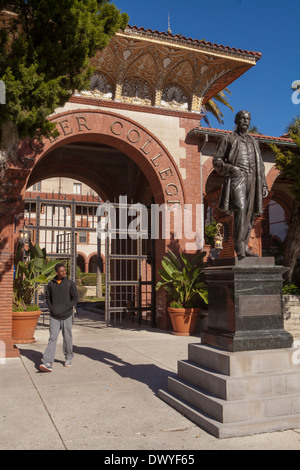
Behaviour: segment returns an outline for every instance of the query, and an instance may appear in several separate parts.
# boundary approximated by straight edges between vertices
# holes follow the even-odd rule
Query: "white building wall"
[[[78,195],[80,194],[75,192],[75,185],[80,184],[81,192],[79,193],[84,196],[88,195],[97,197],[98,195],[87,185],[76,180],[60,177],[62,178],[52,178],[46,179],[40,182],[40,185],[34,185],[27,189],[27,192],[31,192],[32,197],[36,197],[39,193],[58,194],[59,192],[64,195]],[[61,226],[62,230],[66,226],[71,226],[71,212],[69,207],[64,208],[60,205],[60,216],[58,212],[58,206],[55,206],[53,210],[49,205],[47,211],[43,211],[40,215],[40,224],[50,226]],[[97,254],[97,236],[96,232],[87,232],[87,243],[79,243],[79,234],[78,232],[77,245],[77,253],[82,254],[86,257],[87,261],[91,255]],[[40,231],[40,245],[46,248],[47,253],[50,253],[56,245],[56,238],[59,231]],[[76,214],[75,221],[76,227],[81,221],[81,216]],[[101,254],[104,255],[105,247],[103,240],[101,243]],[[63,213],[64,209],[67,213]]]

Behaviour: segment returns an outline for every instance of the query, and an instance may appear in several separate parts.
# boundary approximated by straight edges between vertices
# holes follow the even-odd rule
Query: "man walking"
[[[220,174],[225,176],[223,184],[219,209],[229,214],[234,213],[233,237],[236,254],[240,259],[246,256],[256,256],[249,250],[248,245],[255,215],[263,214],[263,204],[262,199],[268,195],[268,190],[265,175],[264,165],[259,148],[254,138],[247,133],[250,125],[251,117],[249,111],[239,111],[235,117],[236,131],[221,139],[215,156],[213,160],[214,169]]]
[[[44,353],[43,362],[40,366],[40,370],[46,372],[51,372],[55,356],[56,345],[60,330],[62,330],[63,340],[63,350],[65,357],[64,367],[70,367],[72,362],[73,354],[72,329],[73,323],[73,307],[75,307],[78,301],[78,294],[76,286],[74,282],[67,278],[66,270],[64,264],[58,263],[55,267],[56,274],[55,278],[48,283],[46,290],[45,296],[47,304],[50,310],[50,322],[49,329],[50,335],[47,348]]]

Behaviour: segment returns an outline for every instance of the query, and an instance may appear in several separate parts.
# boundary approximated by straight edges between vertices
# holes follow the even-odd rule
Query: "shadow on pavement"
[[[74,346],[74,353],[76,354],[83,355],[93,360],[98,361],[111,367],[111,369],[123,378],[129,378],[143,383],[146,385],[156,394],[159,389],[162,388],[162,384],[166,384],[167,377],[175,374],[168,370],[160,368],[154,364],[132,364],[123,360],[119,357],[106,351],[89,347],[82,347]]]

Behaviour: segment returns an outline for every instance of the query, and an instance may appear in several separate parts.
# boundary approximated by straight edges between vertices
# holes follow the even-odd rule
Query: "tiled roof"
[[[291,138],[283,136],[279,137],[263,135],[259,134],[249,133],[258,140],[262,142],[264,141],[267,142],[276,142],[285,144],[290,145],[295,145],[294,141]],[[233,132],[233,131],[214,128],[204,127],[200,127],[192,130],[191,133],[197,134],[205,134],[205,133],[217,135],[218,134],[229,134]]]
[[[132,26],[128,25],[124,32],[135,32],[153,36],[158,36],[161,38],[170,38],[174,39],[197,46],[202,46],[211,48],[216,49],[220,52],[228,52],[240,54],[249,56],[254,57],[256,61],[260,59],[262,55],[260,52],[249,51],[222,45],[219,45],[215,43],[209,42],[203,39],[201,40],[189,38],[178,34],[174,35],[168,32],[160,32],[156,30],[151,30],[150,28],[146,29],[142,27]]]

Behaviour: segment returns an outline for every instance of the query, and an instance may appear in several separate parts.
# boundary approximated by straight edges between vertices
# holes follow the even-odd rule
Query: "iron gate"
[[[38,196],[34,198],[25,198],[26,227],[35,232],[35,242],[46,248],[49,258],[62,260],[66,261],[68,274],[73,281],[76,282],[77,250],[77,235],[81,232],[96,232],[97,228],[97,218],[96,214],[99,203],[98,198],[95,202],[82,200],[68,199],[42,198]],[[78,218],[85,222],[76,225]]]
[[[135,205],[124,203],[101,203],[98,199],[94,202],[74,199],[70,200],[64,199],[44,198],[39,197],[25,199],[25,210],[27,215],[26,226],[35,232],[35,241],[42,246],[49,246],[47,252],[50,258],[65,259],[69,265],[69,277],[76,282],[77,248],[77,232],[97,232],[98,239],[104,237],[105,245],[105,320],[108,327],[112,320],[114,324],[129,316],[132,321],[137,320],[140,326],[143,319],[151,322],[151,326],[156,327],[155,296],[155,241],[151,239],[150,233],[151,227],[150,210],[139,204]],[[130,210],[133,206],[144,207],[140,212],[142,222],[131,228]],[[80,213],[85,222],[76,226],[76,221]],[[98,213],[100,207],[104,208],[104,213],[102,217]],[[148,224],[143,224],[144,218],[148,218]],[[103,216],[109,221],[103,224]],[[116,224],[110,223],[115,220]]]
[[[150,320],[152,328],[156,326],[155,299],[155,244],[149,235],[148,224],[143,223],[145,218],[149,219],[149,209],[140,210],[141,205],[136,204],[136,215],[139,221],[133,228],[129,213],[133,206],[126,203],[103,203],[102,208],[102,215],[99,219],[98,237],[105,237],[105,319],[108,327],[111,322],[115,324],[125,319],[137,320],[139,325],[145,320]]]

